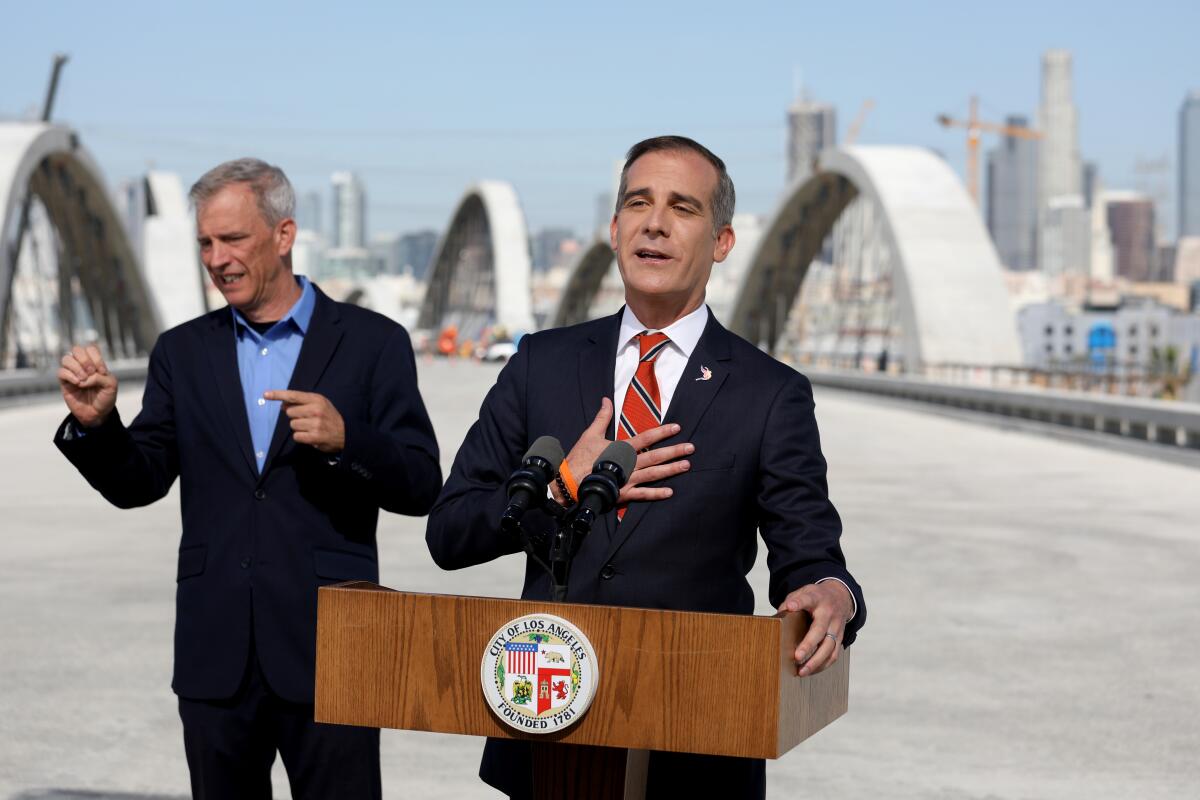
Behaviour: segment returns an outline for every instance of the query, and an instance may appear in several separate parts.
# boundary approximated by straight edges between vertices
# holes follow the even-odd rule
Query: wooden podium
[[[531,740],[534,744],[535,791],[539,797],[643,797],[648,750],[658,750],[775,759],[847,711],[848,653],[816,677],[796,678],[792,655],[809,622],[803,613],[762,617],[400,592],[362,581],[323,587],[319,589],[315,710],[319,722]],[[507,621],[530,613],[550,613],[570,621],[590,639],[599,662],[599,681],[591,707],[575,725],[549,736],[522,733],[501,722],[488,705],[480,686],[481,660],[494,632]]]

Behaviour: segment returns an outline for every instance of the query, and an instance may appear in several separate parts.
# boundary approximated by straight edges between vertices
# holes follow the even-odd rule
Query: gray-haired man
[[[54,441],[94,488],[121,509],[160,500],[179,476],[183,527],[178,563],[174,679],[195,798],[270,798],[270,764],[281,753],[295,798],[380,797],[378,731],[313,723],[316,587],[345,579],[378,580],[375,534],[379,509],[414,515],[427,514],[442,484],[435,438],[418,390],[412,347],[403,328],[378,314],[330,300],[313,283],[292,274],[290,251],[295,238],[294,193],[282,171],[255,159],[240,159],[209,170],[192,188],[202,262],[229,305],[163,333],[153,351],[140,415],[126,428],[115,409],[117,385],[97,348],[76,346],[64,358],[58,375],[69,412]]]

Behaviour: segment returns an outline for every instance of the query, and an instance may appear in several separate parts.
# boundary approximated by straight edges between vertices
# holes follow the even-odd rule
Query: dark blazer
[[[600,520],[580,550],[571,570],[568,600],[574,602],[732,613],[752,613],[755,599],[746,577],[755,560],[759,533],[767,545],[771,604],[778,605],[790,591],[828,576],[842,579],[851,589],[860,609],[845,634],[845,645],[852,643],[867,614],[861,590],[847,570],[839,543],[842,523],[828,497],[825,462],[820,447],[809,380],[723,328],[712,314],[685,370],[663,421],[681,424],[681,433],[664,443],[693,442],[692,470],[663,483],[675,491],[668,500],[632,504],[618,526],[613,513]],[[479,419],[469,431],[427,524],[427,542],[436,563],[451,570],[484,562],[521,549],[496,531],[506,502],[504,484],[533,440],[542,435],[556,436],[568,450],[594,418],[604,396],[613,398],[613,376],[621,313],[600,320],[526,336],[483,403]],[[488,744],[481,773],[490,783],[519,796],[510,780],[516,758],[506,745]],[[528,562],[522,598],[549,599],[550,583],[540,569]],[[550,530],[550,518],[538,510],[525,515],[526,527]],[[711,380],[701,380],[701,366],[711,369]]]
[[[223,699],[234,695],[245,672],[252,637],[265,676],[275,693],[292,702],[313,702],[317,586],[346,579],[378,580],[376,529],[379,508],[411,515],[426,514],[440,489],[441,475],[434,432],[418,390],[414,354],[404,328],[374,312],[332,301],[318,289],[314,312],[288,389],[321,392],[345,418],[346,445],[339,461],[293,441],[287,418],[281,411],[261,476],[256,470],[239,374],[231,309],[224,307],[161,334],[152,352],[141,412],[127,428],[114,411],[102,426],[75,437],[70,416],[56,434],[54,443],[104,497],[121,509],[146,505],[163,497],[179,476],[182,524],[177,576],[174,691],[192,699]]]

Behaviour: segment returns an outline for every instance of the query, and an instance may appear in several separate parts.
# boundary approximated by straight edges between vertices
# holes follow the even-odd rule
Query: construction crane
[[[968,190],[975,204],[979,206],[979,145],[982,132],[996,133],[1017,138],[1036,140],[1043,138],[1043,133],[1027,127],[993,123],[980,120],[978,114],[978,96],[972,96],[970,100],[970,111],[968,120],[958,120],[944,114],[937,117],[937,122],[947,128],[958,127],[967,129],[967,168]]]
[[[862,104],[854,120],[851,122],[846,135],[843,141],[843,145],[849,145],[855,142],[861,130],[867,116],[873,107],[875,102],[871,99],[866,99]]]

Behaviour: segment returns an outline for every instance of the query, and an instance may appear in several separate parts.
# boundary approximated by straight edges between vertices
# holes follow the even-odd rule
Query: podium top
[[[814,677],[796,678],[792,652],[809,624],[802,613],[765,617],[400,592],[363,581],[320,588],[318,617],[316,719],[323,722],[628,748],[776,759],[847,711],[848,658]],[[479,687],[480,665],[493,633],[507,621],[532,613],[550,613],[570,621],[591,640],[599,660],[600,680],[590,709],[577,724],[551,735],[524,734],[500,722]]]

